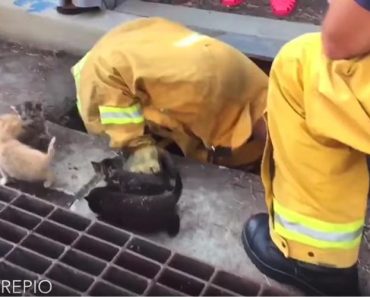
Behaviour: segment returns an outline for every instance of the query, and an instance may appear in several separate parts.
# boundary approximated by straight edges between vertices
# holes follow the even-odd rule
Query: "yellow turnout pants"
[[[285,256],[314,264],[343,268],[352,266],[357,262],[365,217],[369,180],[366,157],[370,152],[370,55],[350,60],[330,61],[323,53],[320,32],[304,35],[290,42],[283,47],[273,63],[270,76],[267,109],[267,118],[269,133],[263,159],[262,177],[266,192],[266,200],[270,217],[270,233],[274,242]]]

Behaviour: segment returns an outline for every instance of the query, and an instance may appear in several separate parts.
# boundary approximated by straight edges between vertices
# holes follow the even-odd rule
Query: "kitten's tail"
[[[55,152],[55,147],[56,137],[53,137],[50,142],[48,146],[47,155],[49,161],[50,161],[54,158]]]

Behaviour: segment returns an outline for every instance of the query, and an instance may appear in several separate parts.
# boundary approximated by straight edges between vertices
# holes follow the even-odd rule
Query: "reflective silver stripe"
[[[102,120],[111,119],[126,119],[141,118],[142,116],[141,112],[136,111],[134,112],[129,113],[129,114],[125,112],[120,112],[116,111],[118,112],[101,112],[100,116]]]
[[[275,213],[274,216],[274,220],[280,224],[281,226],[290,231],[295,232],[299,234],[305,235],[317,240],[325,241],[330,242],[350,242],[356,240],[362,233],[363,229],[362,227],[357,230],[353,232],[329,232],[331,233],[311,229],[305,226],[301,225],[297,223],[290,222],[286,220],[279,215]]]

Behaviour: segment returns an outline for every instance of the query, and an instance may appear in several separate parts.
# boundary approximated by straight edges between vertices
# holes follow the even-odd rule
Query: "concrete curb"
[[[186,7],[144,2],[136,0],[127,0],[120,4],[115,11],[110,11],[72,16],[59,15],[53,8],[39,13],[29,13],[24,9],[14,5],[12,0],[0,0],[0,36],[7,39],[35,45],[39,48],[64,50],[79,55],[85,52],[106,32],[117,25],[140,17],[157,16],[164,17],[184,24],[200,32],[217,38],[235,47],[250,56],[270,59],[274,57],[284,43],[304,33],[318,31],[320,27],[315,25],[256,17],[209,11]]]

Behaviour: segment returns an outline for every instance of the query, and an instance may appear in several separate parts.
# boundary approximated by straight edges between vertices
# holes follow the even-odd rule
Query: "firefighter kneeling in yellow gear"
[[[204,162],[212,162],[227,166],[244,166],[252,164],[261,158],[265,141],[263,114],[265,110],[268,79],[267,75],[243,54],[230,46],[213,38],[199,34],[179,24],[160,18],[143,18],[118,26],[101,38],[96,44],[72,69],[76,84],[79,113],[88,132],[94,134],[107,134],[110,139],[110,147],[118,149],[126,149],[133,153],[125,165],[127,170],[146,173],[159,171],[158,153],[155,145],[162,145],[158,140],[175,143],[185,156]]]

